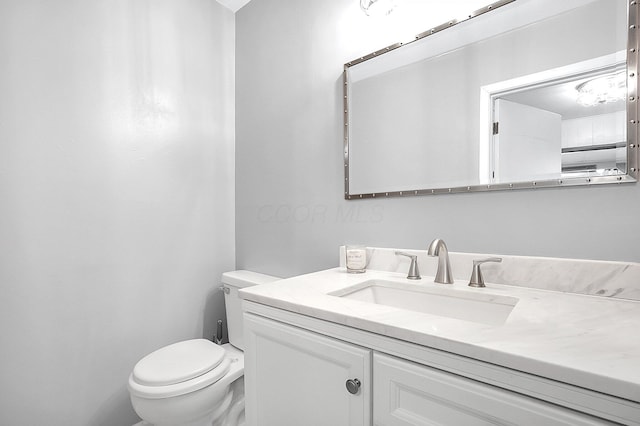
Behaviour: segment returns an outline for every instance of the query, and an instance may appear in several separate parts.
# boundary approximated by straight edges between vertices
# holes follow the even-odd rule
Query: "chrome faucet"
[[[410,254],[399,251],[396,251],[394,254],[408,257],[412,260],[408,272],[407,279],[414,280],[420,280],[421,278],[417,262],[417,255]]]
[[[431,243],[428,248],[427,254],[430,256],[438,256],[438,266],[434,282],[445,284],[453,284],[453,277],[451,272],[447,246],[443,240],[439,239],[434,239]]]
[[[471,287],[481,288],[486,287],[484,283],[484,279],[480,268],[481,264],[489,262],[502,262],[502,258],[496,257],[492,257],[490,258],[482,259],[473,261],[473,268],[471,277],[468,285]]]

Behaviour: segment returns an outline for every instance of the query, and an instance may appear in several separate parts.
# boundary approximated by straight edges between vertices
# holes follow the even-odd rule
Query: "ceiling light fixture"
[[[382,16],[390,14],[394,9],[396,5],[394,0],[360,0],[360,6],[364,13],[370,16]]]
[[[625,99],[626,95],[626,74],[624,70],[616,73],[602,76],[584,82],[575,87],[578,93],[577,102],[584,106],[594,106],[607,103],[610,103]]]

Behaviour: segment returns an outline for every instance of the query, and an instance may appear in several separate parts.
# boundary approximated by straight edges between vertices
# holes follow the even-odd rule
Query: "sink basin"
[[[436,288],[418,284],[407,284],[381,280],[370,280],[329,294],[348,299],[394,307],[407,310],[483,324],[492,325],[500,325],[504,323],[515,306],[519,299],[514,297],[494,295],[477,291],[467,291],[448,288]]]

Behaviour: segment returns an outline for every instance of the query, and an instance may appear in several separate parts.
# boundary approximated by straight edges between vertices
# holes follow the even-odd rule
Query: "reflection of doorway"
[[[626,86],[624,51],[614,54],[522,77],[481,87],[480,182],[485,183],[500,183],[589,176],[626,174]],[[622,96],[617,100],[595,102],[589,105],[579,102],[577,89],[586,82],[614,75],[622,71]],[[555,159],[551,148],[555,143]],[[554,115],[560,119],[550,119]]]
[[[561,170],[561,161],[560,157],[562,132],[561,127],[562,118],[559,114],[531,106],[497,98],[494,107],[494,118],[496,125],[494,129],[493,167],[492,178],[493,182],[517,182],[533,180],[560,178]]]

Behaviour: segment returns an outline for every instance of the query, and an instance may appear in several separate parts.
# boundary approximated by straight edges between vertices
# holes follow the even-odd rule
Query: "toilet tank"
[[[229,342],[237,348],[244,350],[243,335],[243,323],[241,301],[238,295],[238,290],[242,288],[263,284],[279,280],[280,278],[254,272],[243,270],[228,272],[222,274],[222,284],[224,289],[228,334]]]

